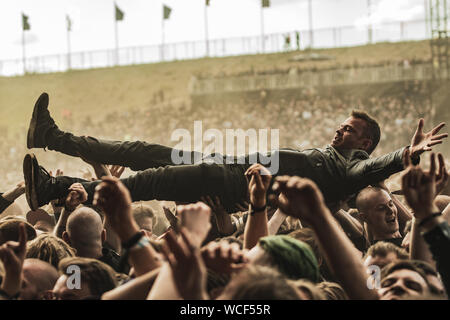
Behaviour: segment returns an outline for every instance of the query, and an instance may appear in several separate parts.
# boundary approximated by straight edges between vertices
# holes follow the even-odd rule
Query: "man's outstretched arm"
[[[350,167],[347,173],[348,179],[352,182],[356,189],[360,189],[370,184],[374,184],[386,179],[393,174],[402,171],[404,168],[405,157],[409,156],[413,164],[418,164],[420,160],[420,155],[427,151],[431,151],[434,145],[441,144],[448,135],[447,133],[439,134],[439,132],[445,125],[445,123],[441,123],[428,132],[423,132],[424,120],[420,119],[416,130],[411,140],[411,145],[379,157],[356,162]]]

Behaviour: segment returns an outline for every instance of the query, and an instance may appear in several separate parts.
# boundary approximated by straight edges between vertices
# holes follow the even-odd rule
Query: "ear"
[[[106,229],[103,229],[101,234],[101,238],[102,244],[104,244],[106,240]]]
[[[62,239],[68,244],[71,245],[69,234],[68,235],[67,231],[63,231],[62,235]]]
[[[362,141],[362,148],[367,151],[368,150],[372,147],[372,140],[368,138],[364,138]]]

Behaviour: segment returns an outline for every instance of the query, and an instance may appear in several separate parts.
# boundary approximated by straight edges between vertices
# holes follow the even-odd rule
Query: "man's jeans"
[[[235,205],[247,199],[247,181],[244,174],[250,164],[219,164],[215,163],[183,164],[175,164],[172,160],[172,152],[181,152],[168,147],[139,141],[133,142],[127,142],[100,140],[90,137],[79,137],[58,130],[49,141],[49,149],[57,151],[74,156],[81,156],[89,160],[104,164],[112,164],[119,165],[142,171],[121,181],[129,190],[133,201],[148,200],[164,200],[184,202],[196,202],[203,196],[218,196],[227,211],[232,212],[236,210]],[[81,182],[89,195],[88,202],[92,202],[95,188],[101,181],[87,182]],[[189,152],[192,161],[195,156],[202,158],[201,154],[193,152]]]

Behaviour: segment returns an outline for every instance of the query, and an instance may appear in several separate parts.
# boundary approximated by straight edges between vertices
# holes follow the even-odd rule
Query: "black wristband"
[[[442,213],[440,212],[436,212],[438,213],[434,213],[427,217],[421,221],[420,222],[418,225],[419,228],[423,227],[426,223],[435,218],[439,216],[441,216]]]
[[[129,249],[135,245],[137,243],[138,243],[141,238],[142,238],[143,234],[141,231],[139,231],[128,240],[122,243],[122,248],[125,249]]]
[[[250,216],[251,215],[255,214],[253,213],[261,212],[265,211],[267,207],[267,204],[262,207],[255,207],[255,206],[251,204]]]

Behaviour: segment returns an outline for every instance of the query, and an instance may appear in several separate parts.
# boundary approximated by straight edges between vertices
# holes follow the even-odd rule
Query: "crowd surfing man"
[[[44,93],[38,98],[34,108],[27,137],[27,148],[46,148],[86,159],[91,162],[120,165],[143,171],[121,181],[129,190],[133,201],[158,199],[185,202],[196,202],[204,196],[218,196],[227,211],[233,212],[237,205],[248,198],[247,186],[248,182],[244,174],[251,164],[249,155],[245,156],[245,163],[222,164],[206,162],[187,165],[178,165],[173,162],[174,149],[164,146],[137,141],[129,142],[100,140],[92,137],[77,136],[60,130],[50,115],[48,108],[49,99],[48,94]],[[310,179],[316,183],[323,194],[328,207],[332,207],[367,186],[381,181],[402,170],[407,151],[413,163],[418,164],[421,153],[432,150],[432,146],[441,143],[449,134],[438,134],[445,124],[440,124],[427,133],[423,132],[424,122],[421,118],[410,145],[377,158],[368,158],[380,141],[380,129],[378,123],[364,112],[354,111],[348,119],[343,122],[337,130],[331,144],[324,149],[315,148],[301,151],[282,149],[272,152],[279,160],[279,171],[270,173],[275,177],[283,175],[298,176]],[[53,178],[41,167],[33,154],[27,154],[23,162],[27,201],[33,210],[49,202],[66,196],[72,184],[80,182],[88,194],[88,203],[92,202],[95,189],[99,181],[90,182],[80,179],[63,176]],[[194,152],[189,152],[191,159],[195,156]]]

